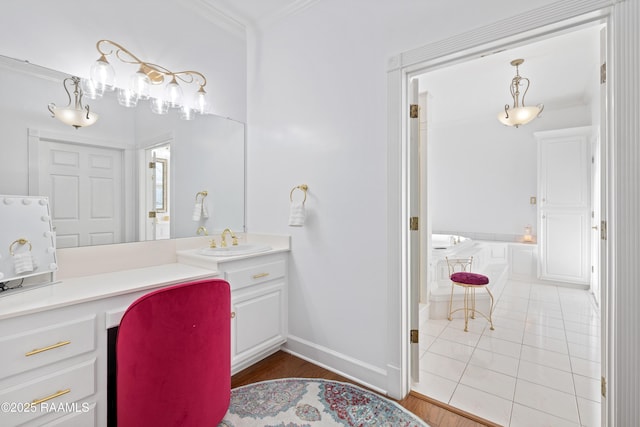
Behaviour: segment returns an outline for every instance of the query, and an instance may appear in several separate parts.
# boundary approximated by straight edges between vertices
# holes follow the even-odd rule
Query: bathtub
[[[447,255],[453,253],[459,252],[459,250],[469,246],[473,242],[470,238],[458,235],[442,234],[432,234],[431,243],[433,254],[443,254]]]

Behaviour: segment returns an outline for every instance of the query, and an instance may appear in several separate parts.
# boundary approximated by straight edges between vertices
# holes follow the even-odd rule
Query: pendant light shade
[[[48,109],[51,113],[53,117],[68,125],[78,128],[92,125],[97,121],[98,115],[91,111],[89,106],[83,106],[82,101],[83,92],[80,86],[80,78],[74,76],[63,80],[63,86],[68,96],[69,102],[65,108],[58,107],[53,103],[48,104]],[[73,100],[69,89],[68,84],[73,85]]]
[[[530,85],[530,80],[520,76],[518,67],[524,62],[524,58],[511,61],[511,65],[516,67],[516,75],[512,80],[510,86],[510,91],[513,101],[513,106],[505,105],[504,111],[499,113],[497,117],[500,122],[507,126],[517,127],[528,123],[539,116],[544,107],[541,103],[536,106],[526,107],[524,100]],[[521,94],[521,88],[523,88],[523,92]]]

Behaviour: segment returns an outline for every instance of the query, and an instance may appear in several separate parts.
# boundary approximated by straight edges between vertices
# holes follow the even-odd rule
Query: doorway
[[[170,192],[171,156],[171,147],[170,142],[167,142],[144,150],[145,167],[142,169],[146,172],[143,180],[142,191],[145,209],[141,210],[143,214],[144,230],[144,240],[158,240],[170,238],[170,228],[171,216],[170,207],[171,196]]]
[[[522,199],[529,202],[537,197],[537,180],[535,173],[533,179],[521,181],[525,168],[533,164],[533,171],[537,170],[536,166],[537,150],[535,138],[530,135],[532,131],[541,130],[558,129],[566,127],[573,127],[593,124],[591,120],[595,118],[600,119],[600,104],[598,100],[594,108],[588,107],[581,112],[573,111],[568,113],[564,111],[565,121],[556,119],[561,110],[577,109],[567,105],[553,109],[546,108],[544,116],[526,127],[530,130],[528,137],[520,135],[514,136],[512,132],[504,141],[495,141],[500,138],[494,133],[485,128],[475,134],[478,140],[477,135],[491,135],[489,141],[480,139],[477,143],[469,142],[469,137],[465,139],[464,134],[461,130],[464,126],[472,124],[474,118],[470,117],[465,118],[458,114],[442,114],[445,118],[434,126],[441,126],[441,129],[428,128],[423,130],[422,135],[428,138],[441,138],[445,134],[449,136],[449,142],[453,139],[453,143],[445,147],[440,147],[440,153],[449,151],[449,157],[437,157],[438,152],[433,150],[428,144],[433,141],[430,139],[423,151],[430,153],[431,158],[426,160],[429,169],[437,169],[441,172],[435,176],[430,175],[426,180],[420,182],[428,186],[427,193],[431,206],[442,206],[450,198],[455,201],[464,200],[465,206],[474,206],[479,207],[487,204],[473,201],[473,196],[488,199],[493,202],[492,206],[499,205],[500,209],[490,212],[487,220],[477,222],[469,228],[461,228],[460,222],[456,222],[456,214],[462,218],[466,217],[469,211],[452,209],[444,209],[443,218],[438,218],[437,214],[431,211],[421,219],[420,223],[429,233],[422,233],[425,241],[430,239],[431,229],[436,233],[459,235],[469,231],[479,240],[491,240],[496,239],[508,242],[522,240],[531,227],[536,234],[538,218],[536,218],[537,210],[535,205],[521,208],[514,204],[510,204],[510,199],[516,199],[520,195]],[[423,94],[424,104],[428,107],[438,98],[437,94],[433,93],[428,89],[436,87],[440,89],[440,93],[446,93],[447,101],[464,100],[465,108],[484,110],[484,106],[477,106],[469,96],[472,92],[468,89],[462,93],[452,92],[453,88],[464,86],[460,84],[461,79],[459,74],[456,78],[453,67],[460,67],[467,76],[472,76],[475,84],[480,85],[480,78],[490,74],[471,71],[473,61],[469,60],[461,63],[429,72],[435,74],[440,73],[440,81],[436,78],[431,81],[427,78],[419,81],[421,90],[427,89]],[[474,346],[457,343],[455,339],[451,339],[452,344],[447,347],[441,344],[440,352],[447,351],[451,353],[457,353],[453,359],[466,359],[467,367],[472,366],[472,370],[476,368],[468,363],[473,351]],[[482,183],[482,173],[494,176],[500,171],[504,172],[503,177],[515,184],[497,192],[497,184],[488,185],[483,194]],[[594,24],[586,28],[582,28],[571,33],[562,35],[562,37],[579,37],[581,32],[591,32],[589,36],[594,42],[595,49],[593,55],[599,60],[599,31],[603,24]],[[598,371],[590,376],[584,375],[584,380],[581,385],[589,384],[589,388],[593,389],[593,386],[599,387],[599,362]],[[422,268],[421,295],[429,295],[429,281],[426,277],[426,271]],[[512,228],[505,231],[495,233],[495,227],[502,224],[509,225],[510,217],[516,217],[520,223],[512,224]],[[500,52],[493,56],[505,56],[510,58],[514,54],[519,57],[520,53],[525,50],[525,46],[521,46],[517,49],[513,49],[513,52],[509,51]],[[533,71],[525,73],[535,81],[534,89],[539,88],[545,83],[539,78],[539,73]],[[504,364],[513,363],[531,364],[531,360],[523,360],[512,357],[510,359],[502,358]],[[486,158],[487,151],[489,146],[495,147],[491,156],[497,163],[481,162],[481,159]],[[497,198],[490,198],[511,191],[515,192],[512,197],[507,196],[508,203],[502,202]],[[454,74],[452,78],[454,86],[447,86],[441,82],[446,74]],[[465,172],[474,170],[473,162],[479,162],[483,163],[478,173],[465,174]],[[443,108],[434,107],[429,116],[440,114],[446,109],[446,104]],[[581,408],[585,417],[589,416],[593,419],[593,414],[585,414],[593,409],[593,405],[586,405],[590,407]],[[561,333],[557,323],[555,328],[549,325],[542,325],[549,329],[545,333],[549,335],[550,331],[556,330]],[[557,292],[566,297],[566,291],[557,289],[544,289],[550,293]],[[415,262],[426,264],[422,256],[418,259],[410,257],[410,265]],[[486,122],[490,120],[497,122],[494,114],[489,114],[489,116],[479,119]],[[554,375],[551,369],[541,368],[542,375]],[[594,176],[585,176],[586,179],[599,183],[601,178]],[[593,63],[594,71],[590,74],[597,75],[599,67],[597,61]],[[475,377],[486,375],[487,371],[475,371]],[[600,400],[597,392],[590,394],[589,398]],[[477,217],[482,217],[484,213],[477,210],[472,213]],[[527,144],[529,151],[513,149],[521,147]],[[594,302],[590,297],[584,300],[585,304],[593,304]],[[493,357],[497,358],[505,356],[499,352],[494,352]],[[570,366],[574,359],[562,357],[564,363],[565,359]],[[504,90],[503,99],[508,102],[508,91]],[[567,381],[575,381],[572,375],[565,375]],[[558,415],[549,410],[549,420]],[[520,55],[530,58],[536,58],[535,54],[525,54]],[[568,419],[572,414],[565,415],[561,413],[559,418]],[[599,94],[599,87],[596,83],[594,87],[594,93]],[[582,402],[581,396],[574,396],[574,401]],[[510,131],[522,131],[523,127],[519,129],[500,129]],[[570,384],[573,389],[578,388],[578,382]],[[508,79],[503,79],[505,88],[508,88]],[[517,369],[510,374],[517,379]],[[417,72],[411,77],[422,79]],[[552,353],[545,352],[545,357],[553,357]],[[543,120],[551,115],[551,119],[545,124]],[[578,45],[580,49],[585,50],[584,43]],[[489,97],[480,95],[478,99],[483,100]],[[590,360],[587,364],[590,370],[593,366]],[[598,140],[598,135],[594,134],[593,142]],[[501,418],[498,422],[505,424],[505,419]],[[593,200],[593,206],[597,206],[597,200]],[[599,334],[593,337],[599,342]],[[534,91],[529,96],[533,101]],[[501,377],[504,381],[509,381],[509,378]],[[562,376],[563,372],[557,372],[558,376]],[[544,341],[545,335],[539,335]],[[500,105],[498,102],[498,108],[492,107],[497,111]],[[501,168],[500,163],[507,164]],[[465,351],[472,351],[468,354],[464,354]],[[491,219],[491,215],[499,217]],[[525,412],[521,409],[520,416]],[[526,304],[532,304],[529,299]],[[559,395],[558,399],[566,396]],[[508,65],[509,61],[502,61]],[[474,135],[467,131],[467,135]],[[452,182],[449,187],[447,181]],[[524,67],[521,73],[525,74]],[[595,128],[600,127],[598,122]],[[491,234],[498,236],[492,238]],[[464,383],[461,387],[467,387]],[[536,382],[526,381],[534,384]],[[592,248],[588,247],[587,252]],[[573,78],[577,78],[574,73]],[[446,123],[447,119],[451,123]],[[456,153],[460,157],[455,157]],[[596,241],[593,246],[597,246]],[[597,280],[593,283],[597,285]],[[599,350],[597,355],[599,360]],[[596,374],[598,378],[593,378]],[[576,406],[581,406],[579,402]],[[599,412],[597,418],[599,422]],[[410,160],[406,163],[411,164]],[[539,351],[538,355],[543,354]],[[568,382],[564,385],[569,386]],[[504,212],[506,215],[501,216]],[[514,341],[518,340],[517,336]],[[578,361],[574,363],[582,363]]]

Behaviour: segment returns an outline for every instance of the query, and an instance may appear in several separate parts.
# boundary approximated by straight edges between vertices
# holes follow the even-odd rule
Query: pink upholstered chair
[[[230,399],[230,288],[228,282],[218,279],[210,279],[167,287],[147,294],[132,303],[125,313],[120,324],[116,345],[117,422],[119,427],[139,426],[188,427],[217,426],[227,412]]]
[[[458,311],[463,311],[464,315],[465,325],[464,331],[468,333],[468,322],[469,318],[475,319],[476,313],[481,315],[489,322],[491,330],[494,330],[492,315],[494,303],[494,298],[489,288],[489,278],[484,275],[471,272],[471,266],[473,261],[473,257],[451,259],[445,256],[449,271],[449,275],[452,285],[449,309],[448,320],[452,321],[452,314]],[[481,312],[476,309],[476,298],[475,291],[479,288],[485,288],[490,298],[490,305],[488,315]],[[453,295],[455,286],[461,286],[464,290],[464,294],[463,307],[453,310]]]

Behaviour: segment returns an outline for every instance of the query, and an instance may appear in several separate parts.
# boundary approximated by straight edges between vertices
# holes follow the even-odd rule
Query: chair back
[[[457,272],[471,272],[473,257],[471,256],[466,258],[451,258],[445,257],[447,264],[449,272],[449,277]]]
[[[228,410],[231,386],[230,325],[230,283],[220,279],[209,279],[167,287],[142,296],[129,306],[120,323],[116,344],[116,381],[117,421],[119,427],[140,426],[217,426]]]

